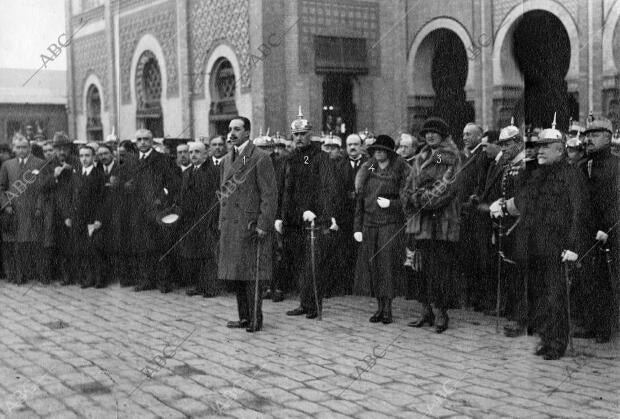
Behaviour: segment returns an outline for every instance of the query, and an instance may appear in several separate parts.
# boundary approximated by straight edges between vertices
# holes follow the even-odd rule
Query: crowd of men
[[[229,135],[181,143],[172,154],[164,144],[155,142],[150,131],[140,128],[132,141],[121,141],[113,134],[102,143],[74,143],[61,131],[50,141],[34,141],[18,133],[13,136],[11,149],[1,149],[0,187],[3,270],[8,281],[21,284],[31,281],[102,288],[115,281],[140,291],[158,288],[162,293],[186,286],[188,295],[218,296],[226,289],[236,293],[239,319],[227,325],[253,332],[263,329],[262,298],[277,302],[298,292],[300,305],[286,315],[321,318],[324,298],[349,294],[375,296],[378,308],[370,322],[392,323],[392,298],[418,299],[423,308],[421,317],[407,324],[413,327],[435,326],[437,334],[448,329],[448,309],[467,308],[508,319],[503,331],[509,336],[536,333],[542,338],[537,354],[551,360],[563,356],[571,335],[608,342],[617,326],[620,243],[620,161],[615,148],[618,141],[608,120],[589,117],[584,127],[572,123],[567,133],[551,128],[518,129],[513,123],[499,131],[485,131],[473,122],[463,128],[463,147],[456,146],[443,119],[429,118],[416,135],[400,134],[396,140],[387,135],[351,134],[344,140],[332,134],[316,136],[301,112],[291,125],[291,137],[261,135],[251,140],[251,121],[241,116],[231,120]]]

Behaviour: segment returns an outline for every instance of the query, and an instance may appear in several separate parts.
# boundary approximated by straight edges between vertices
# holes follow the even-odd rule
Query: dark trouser
[[[432,303],[440,310],[444,310],[448,308],[448,303],[454,295],[454,291],[453,277],[455,270],[455,264],[456,246],[454,242],[435,240],[418,240],[418,246],[422,253],[422,266],[424,282],[420,288],[420,302],[424,304]]]
[[[33,242],[4,242],[6,252],[2,254],[8,280],[17,283],[23,283],[39,278],[39,268],[41,261],[41,247],[39,243]]]
[[[182,271],[183,282],[194,287],[199,291],[205,294],[217,295],[221,294],[223,286],[220,280],[216,277],[217,265],[213,256],[198,258],[189,258],[181,257],[179,267]]]
[[[163,286],[165,277],[163,272],[164,264],[159,262],[159,255],[154,252],[145,252],[133,255],[131,262],[131,271],[134,278],[136,278],[136,282],[138,286],[159,287]]]
[[[546,284],[540,277],[533,274],[537,271],[538,266],[545,263],[544,258],[534,257],[530,257],[527,262],[527,267],[523,264],[519,265],[515,270],[512,265],[502,269],[507,269],[508,273],[503,280],[511,281],[509,288],[512,291],[508,294],[515,300],[511,303],[514,308],[509,315],[511,319],[516,321],[520,326],[531,328],[533,332],[539,330],[542,326],[542,320],[539,315],[545,302]]]
[[[357,256],[358,243],[353,238],[353,232],[342,229],[337,231],[332,231],[325,237],[324,252],[326,256],[325,270],[331,274],[332,281],[328,286],[327,293],[332,296],[341,295],[352,295]]]
[[[229,281],[228,286],[236,295],[239,320],[253,321],[254,309],[254,303],[256,297],[258,302],[256,316],[259,323],[261,322],[263,317],[262,310],[262,283],[259,283],[258,295],[255,296],[255,282],[245,281]]]
[[[288,274],[288,266],[292,261],[287,260],[284,245],[284,236],[276,232],[273,244],[273,272],[271,282],[269,288],[274,291],[277,290],[289,290],[291,287],[284,287]]]
[[[93,286],[100,283],[102,279],[101,276],[101,259],[98,255],[94,254],[89,254],[87,255],[77,255],[77,266],[80,273],[79,281],[81,285]]]
[[[468,306],[480,306],[483,300],[483,287],[481,279],[483,276],[483,268],[484,262],[481,257],[480,244],[477,233],[479,225],[478,219],[475,214],[470,216],[462,216],[460,235],[461,239],[458,245],[459,267],[459,273],[461,278],[460,295],[461,302]]]
[[[533,258],[533,263],[529,264],[530,268],[528,275],[531,283],[536,283],[543,284],[543,293],[538,304],[535,323],[540,324],[539,332],[541,337],[541,343],[545,346],[550,348],[560,354],[564,354],[568,341],[567,288],[560,258],[555,255],[546,257]]]
[[[312,273],[312,266],[311,249],[309,235],[309,230],[301,228],[289,228],[289,239],[290,251],[289,255],[293,264],[291,273],[296,280],[300,295],[300,306],[308,312],[315,312],[317,308],[314,292],[314,281]],[[321,306],[325,279],[321,269],[322,264],[320,248],[323,241],[322,237],[324,233],[318,228],[315,232],[315,276],[319,308]]]
[[[582,275],[583,280],[581,284],[576,284],[577,288],[581,292],[580,301],[580,307],[577,309],[582,313],[584,325],[587,330],[601,337],[610,337],[614,328],[614,320],[618,315],[616,304],[615,292],[613,285],[614,278],[613,269],[610,276],[610,269],[606,261],[606,256],[604,252],[598,249],[595,249],[591,260],[583,266],[588,270]]]
[[[127,285],[131,282],[130,278],[131,276],[130,272],[129,257],[125,254],[104,252],[101,257],[102,262],[101,273],[101,277],[102,283],[107,284],[114,283],[117,279],[121,285]]]

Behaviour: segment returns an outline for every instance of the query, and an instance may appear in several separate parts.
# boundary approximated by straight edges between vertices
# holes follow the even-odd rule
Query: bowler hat
[[[390,136],[386,135],[379,135],[376,139],[376,141],[372,144],[367,147],[368,152],[371,156],[377,150],[383,150],[389,152],[394,153],[395,142]]]
[[[435,132],[443,137],[447,137],[449,135],[448,131],[449,129],[447,123],[443,119],[435,117],[431,117],[426,120],[423,124],[421,129],[419,133],[421,136],[425,136],[429,132]]]

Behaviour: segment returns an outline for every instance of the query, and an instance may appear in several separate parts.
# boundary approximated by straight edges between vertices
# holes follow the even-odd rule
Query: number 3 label
[[[304,156],[304,164],[307,165],[309,164],[309,156],[305,155],[307,156]]]

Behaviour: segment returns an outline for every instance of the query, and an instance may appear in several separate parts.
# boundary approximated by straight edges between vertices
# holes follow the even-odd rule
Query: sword
[[[315,231],[317,230],[313,219],[309,228],[310,232],[311,259],[311,270],[316,308],[319,320],[322,320],[322,314],[321,310],[319,306],[318,297],[316,278],[316,271],[315,248],[315,244],[316,238]]]
[[[564,270],[566,287],[567,303],[568,328],[569,353],[571,357],[574,353],[574,350],[572,336],[572,325],[571,314],[570,295],[571,277],[570,279],[568,263],[567,260],[564,264]]]

